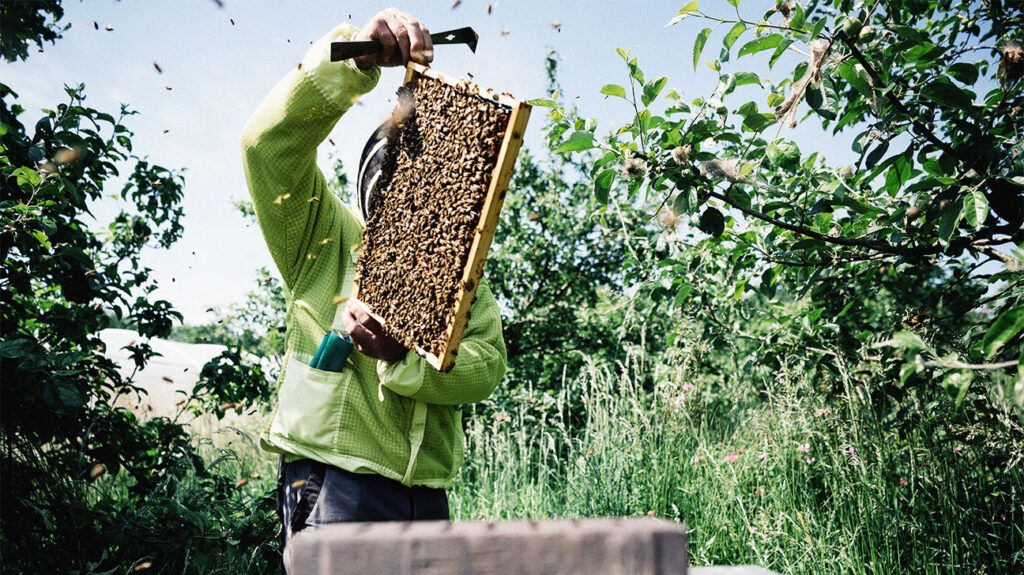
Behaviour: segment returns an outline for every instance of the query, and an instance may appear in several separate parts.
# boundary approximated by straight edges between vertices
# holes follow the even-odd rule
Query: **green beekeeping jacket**
[[[504,374],[507,365],[498,307],[492,291],[481,283],[454,369],[441,373],[413,352],[392,365],[354,351],[342,372],[319,371],[307,365],[326,331],[340,326],[339,297],[352,294],[356,247],[360,242],[364,223],[331,191],[316,164],[316,149],[356,99],[376,86],[380,69],[361,70],[351,61],[329,62],[329,42],[349,39],[357,29],[342,24],[312,46],[301,65],[290,71],[273,89],[247,121],[241,137],[243,166],[254,208],[270,253],[284,280],[287,298],[285,354],[272,415],[261,434],[261,447],[289,458],[310,458],[357,473],[374,473],[412,485],[448,488],[461,463],[464,445],[460,406],[488,398]]]

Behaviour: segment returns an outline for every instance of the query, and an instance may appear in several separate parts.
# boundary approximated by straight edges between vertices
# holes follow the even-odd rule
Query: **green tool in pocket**
[[[323,371],[338,372],[342,371],[349,356],[355,347],[348,333],[340,333],[332,330],[324,336],[316,352],[310,362],[309,366]]]

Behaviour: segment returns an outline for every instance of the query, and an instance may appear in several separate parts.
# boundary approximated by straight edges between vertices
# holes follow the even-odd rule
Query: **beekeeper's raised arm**
[[[351,244],[358,240],[360,230],[355,218],[335,195],[328,192],[325,179],[316,164],[316,151],[338,121],[360,96],[373,88],[379,79],[381,66],[405,66],[410,60],[427,65],[433,58],[433,47],[427,29],[409,14],[394,9],[378,12],[361,30],[349,24],[339,25],[311,46],[301,63],[276,84],[248,120],[241,134],[242,164],[256,214],[271,254],[287,286],[292,289],[314,251],[320,238],[329,237],[335,225],[342,225],[342,242]],[[330,43],[345,40],[378,40],[383,47],[382,52],[340,62],[330,62]]]

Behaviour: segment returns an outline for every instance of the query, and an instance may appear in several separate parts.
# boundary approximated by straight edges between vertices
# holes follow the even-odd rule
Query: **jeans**
[[[306,459],[285,463],[282,458],[278,480],[278,513],[282,521],[282,550],[285,570],[290,563],[290,541],[293,536],[305,528],[340,522],[442,520],[450,520],[446,490],[419,486],[406,486],[397,481],[375,474],[357,474],[315,461]]]

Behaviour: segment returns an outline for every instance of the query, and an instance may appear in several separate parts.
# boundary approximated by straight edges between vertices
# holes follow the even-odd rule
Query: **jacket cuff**
[[[380,68],[376,66],[363,70],[358,67],[353,59],[336,62],[330,62],[330,44],[335,41],[347,41],[359,32],[354,25],[346,23],[338,26],[314,43],[307,52],[302,62],[301,67],[305,74],[317,87],[327,100],[340,109],[348,109],[359,96],[372,90],[378,82],[380,75]]]
[[[409,351],[400,362],[391,363],[381,360],[377,361],[377,372],[381,385],[402,396],[411,397],[419,391],[424,381],[424,369],[427,364],[416,352]]]

